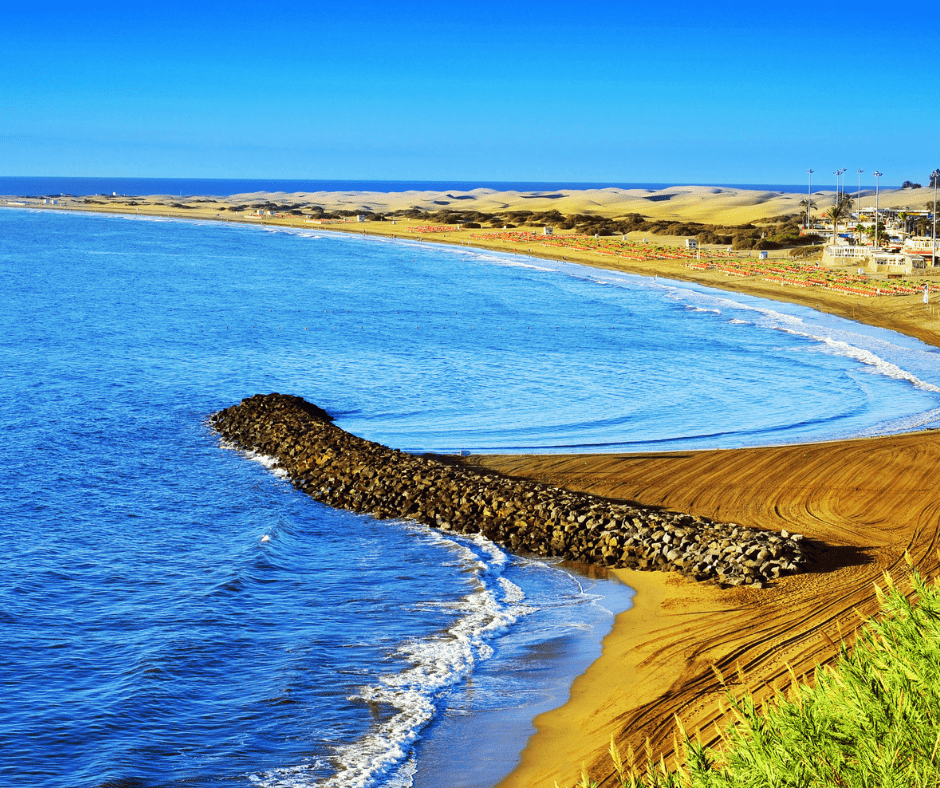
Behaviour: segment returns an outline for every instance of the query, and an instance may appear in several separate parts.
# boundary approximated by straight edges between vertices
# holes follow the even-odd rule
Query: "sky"
[[[882,186],[910,180],[926,184],[940,161],[940,74],[936,55],[940,2],[920,0],[895,5],[867,0],[809,5],[714,0],[710,2],[422,2],[287,3],[269,2],[16,2],[0,3],[0,175],[223,178],[799,184],[811,167],[819,183],[835,183],[831,172],[845,166],[847,187],[857,183],[856,169],[883,171]]]

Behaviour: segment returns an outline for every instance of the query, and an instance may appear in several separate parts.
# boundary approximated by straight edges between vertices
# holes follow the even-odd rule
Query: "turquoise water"
[[[488,543],[324,508],[300,494],[257,459],[224,449],[205,423],[208,414],[257,392],[296,393],[323,407],[354,434],[412,451],[546,451],[700,448],[840,437],[934,425],[940,412],[940,367],[936,351],[907,338],[791,307],[660,281],[463,248],[241,226],[8,210],[0,212],[0,266],[5,296],[0,321],[0,423],[4,433],[0,509],[6,542],[0,565],[0,658],[5,698],[0,707],[0,783],[11,786],[202,785],[491,786],[513,767],[536,713],[563,702],[572,678],[595,658],[614,611],[628,607],[629,591],[537,561],[512,556]]]

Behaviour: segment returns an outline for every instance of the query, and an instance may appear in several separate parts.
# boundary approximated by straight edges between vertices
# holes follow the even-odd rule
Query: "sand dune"
[[[250,203],[255,201],[296,202],[319,205],[325,209],[351,209],[378,212],[388,212],[416,207],[426,210],[438,210],[444,207],[491,212],[515,209],[537,211],[557,210],[564,214],[585,213],[613,217],[636,213],[658,219],[706,221],[720,223],[737,224],[801,210],[799,203],[806,195],[698,186],[683,186],[657,190],[608,188],[572,191],[568,190],[539,194],[481,189],[465,192],[408,191],[393,193],[366,192],[260,193],[233,195],[227,200],[234,203]],[[820,196],[816,200],[822,202],[826,197]]]
[[[805,208],[800,203],[806,199],[806,192],[784,192],[708,186],[675,186],[657,190],[612,188],[539,192],[500,191],[482,188],[467,191],[339,192],[253,192],[213,198],[211,202],[196,203],[194,199],[169,195],[110,200],[106,206],[87,206],[80,200],[61,200],[62,205],[97,210],[128,210],[127,203],[134,202],[134,209],[142,205],[147,212],[173,213],[173,203],[187,204],[186,216],[213,216],[214,212],[230,206],[269,202],[307,207],[316,205],[324,209],[385,213],[413,208],[432,211],[448,208],[494,213],[510,210],[527,210],[537,212],[556,210],[565,215],[583,213],[614,218],[637,212],[647,218],[735,225],[786,214],[800,214]],[[913,190],[884,190],[879,193],[879,206],[883,208],[910,208],[920,210],[933,198],[933,189],[922,188]],[[813,193],[817,214],[833,203],[834,192]],[[874,206],[874,190],[865,190],[861,195],[864,208]]]

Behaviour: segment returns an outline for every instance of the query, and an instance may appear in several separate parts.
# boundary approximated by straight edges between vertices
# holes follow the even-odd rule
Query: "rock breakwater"
[[[676,571],[700,581],[760,587],[780,576],[798,571],[809,562],[804,539],[799,535],[763,531],[695,516],[627,504],[409,454],[358,438],[333,425],[326,412],[301,398],[277,393],[250,397],[211,416],[211,423],[224,439],[239,448],[273,457],[294,485],[322,503],[338,508],[371,514],[377,518],[408,518],[445,531],[482,535],[514,551],[609,566],[649,570]]]

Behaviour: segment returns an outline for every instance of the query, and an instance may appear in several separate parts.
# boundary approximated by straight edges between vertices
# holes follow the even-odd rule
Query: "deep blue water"
[[[513,191],[544,191],[585,189],[610,187],[658,189],[681,184],[661,183],[455,181],[321,180],[157,178],[40,176],[0,176],[0,195],[55,196],[66,194],[75,196],[116,193],[120,195],[204,195],[223,196],[263,191],[274,192],[363,191],[390,192],[417,191],[469,191],[479,188]],[[806,191],[806,184],[701,184],[701,185],[801,193]],[[813,191],[834,190],[834,186],[817,185]]]
[[[934,425],[940,417],[940,355],[915,340],[792,307],[679,284],[475,250],[326,233],[129,217],[4,210],[0,212],[0,273],[5,291],[0,318],[1,519],[6,544],[0,562],[0,784],[7,786],[205,785],[490,786],[511,769],[539,711],[562,703],[571,679],[599,654],[598,642],[629,597],[622,588],[508,554],[482,540],[447,538],[421,527],[330,510],[308,499],[270,471],[263,460],[224,449],[206,425],[207,414],[257,392],[299,393],[325,408],[352,433],[411,451],[695,448],[830,438]]]

